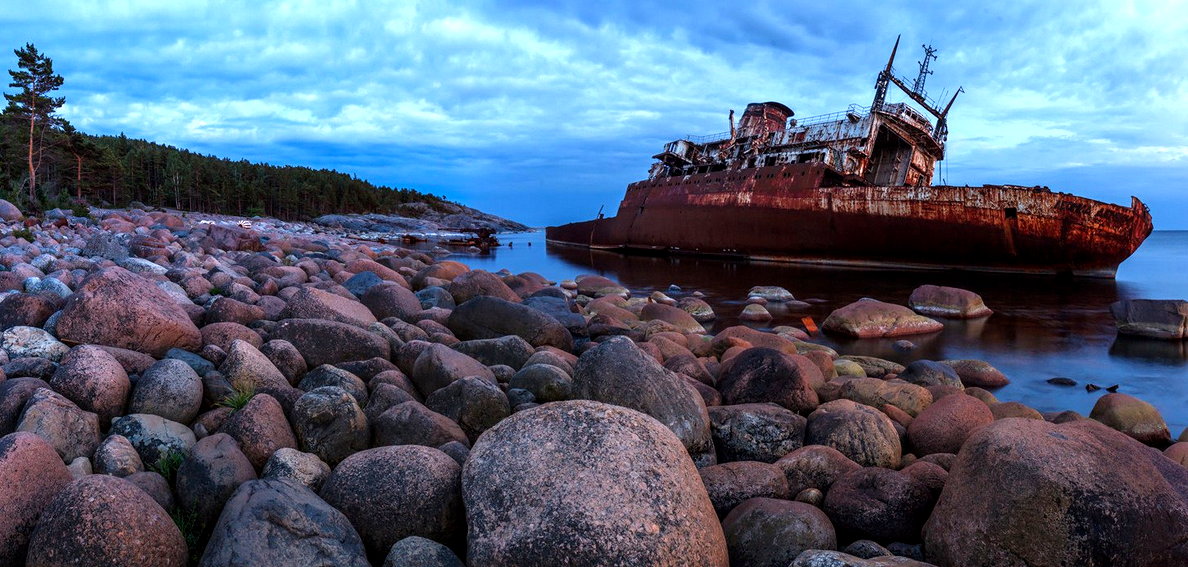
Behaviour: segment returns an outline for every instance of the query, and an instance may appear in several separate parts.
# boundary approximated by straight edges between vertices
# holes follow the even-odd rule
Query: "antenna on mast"
[[[925,51],[925,56],[922,62],[918,62],[920,68],[918,76],[914,83],[912,91],[918,95],[925,96],[924,87],[927,75],[933,74],[929,67],[931,61],[936,59],[936,50],[930,45],[921,45]]]

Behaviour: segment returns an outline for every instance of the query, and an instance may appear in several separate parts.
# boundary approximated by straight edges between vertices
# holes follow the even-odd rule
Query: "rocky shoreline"
[[[1154,407],[1126,394],[1106,393],[1087,417],[1074,412],[1046,413],[992,395],[1008,379],[983,360],[919,361],[906,365],[833,351],[803,329],[730,327],[709,335],[701,324],[715,315],[693,289],[634,298],[618,283],[595,275],[554,283],[534,273],[491,273],[386,243],[359,241],[353,232],[260,218],[245,230],[232,218],[160,211],[93,211],[90,219],[57,212],[32,220],[0,201],[0,538],[0,565],[461,565],[882,566],[1188,565],[1188,431],[1176,443]],[[835,310],[821,331],[857,337],[907,337],[941,329],[933,317],[983,317],[990,313],[979,297],[961,289],[921,286],[904,307],[866,299]],[[744,318],[762,322],[768,303],[797,301],[782,287],[755,287]]]

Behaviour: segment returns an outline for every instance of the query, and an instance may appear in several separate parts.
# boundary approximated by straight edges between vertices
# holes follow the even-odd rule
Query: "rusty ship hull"
[[[880,268],[948,269],[1113,278],[1119,264],[1133,253],[1152,230],[1150,211],[1136,197],[1129,208],[1036,187],[1002,186],[959,187],[846,185],[827,164],[808,163],[659,177],[630,184],[616,216],[546,228],[546,240],[551,243],[633,252],[696,254],[773,261]]]

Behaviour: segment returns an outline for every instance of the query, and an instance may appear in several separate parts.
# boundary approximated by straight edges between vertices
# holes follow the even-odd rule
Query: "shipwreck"
[[[936,165],[944,159],[948,131],[947,116],[962,88],[943,107],[928,97],[923,87],[936,51],[926,45],[918,76],[911,84],[893,71],[898,38],[885,68],[878,75],[870,107],[850,106],[846,111],[803,119],[795,119],[793,109],[778,102],[749,103],[736,126],[730,111],[730,130],[716,135],[683,138],[667,143],[655,159],[647,179],[629,184],[615,216],[546,228],[547,242],[626,252],[714,255],[746,259],[896,269],[955,269],[1113,278],[1120,263],[1130,256],[1153,230],[1149,209],[1133,196],[1129,208],[1038,187],[1008,185],[950,186],[932,184]],[[923,110],[905,102],[887,103],[887,92],[893,85]]]

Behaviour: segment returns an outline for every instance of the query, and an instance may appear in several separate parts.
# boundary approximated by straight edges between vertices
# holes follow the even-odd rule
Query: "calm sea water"
[[[890,339],[845,340],[826,335],[818,338],[843,354],[872,355],[904,363],[919,359],[937,360],[967,358],[986,360],[1004,372],[1013,383],[994,392],[1001,401],[1018,401],[1042,411],[1075,410],[1087,415],[1104,390],[1091,394],[1082,386],[1091,383],[1104,387],[1118,384],[1119,390],[1153,403],[1163,414],[1176,437],[1188,424],[1188,343],[1118,337],[1107,306],[1121,298],[1188,299],[1188,231],[1157,231],[1120,267],[1116,281],[1082,280],[945,272],[895,272],[841,269],[683,257],[638,257],[545,244],[543,232],[501,235],[505,246],[482,255],[454,254],[448,258],[490,271],[506,268],[515,273],[534,271],[558,282],[587,272],[607,276],[642,296],[675,284],[683,290],[671,296],[701,291],[720,318],[713,325],[720,329],[737,323],[748,291],[753,285],[778,285],[788,289],[799,299],[822,299],[807,313],[781,311],[776,304],[768,305],[776,319],[757,328],[797,325],[806,314],[819,323],[834,309],[865,296],[905,305],[912,290],[922,284],[949,285],[976,291],[995,312],[991,317],[970,321],[944,321],[944,332],[908,338],[919,346],[908,353],[895,350]],[[1080,384],[1076,387],[1053,386],[1045,381],[1056,376],[1072,378]]]

